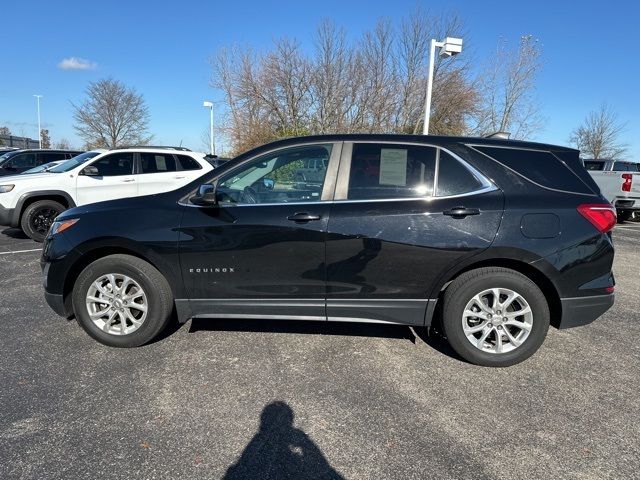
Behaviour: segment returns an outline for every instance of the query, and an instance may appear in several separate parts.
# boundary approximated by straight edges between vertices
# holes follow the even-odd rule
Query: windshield
[[[57,166],[49,170],[49,172],[54,173],[61,173],[69,171],[84,163],[88,160],[100,154],[102,152],[94,151],[89,151],[76,156]]]
[[[51,162],[44,164],[30,169],[23,172],[20,174],[28,174],[44,172],[53,167],[60,164],[60,162]]]

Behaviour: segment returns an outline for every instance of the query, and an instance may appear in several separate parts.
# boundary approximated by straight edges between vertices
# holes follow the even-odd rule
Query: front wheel
[[[65,210],[64,206],[58,202],[51,200],[39,200],[29,205],[25,210],[21,219],[21,228],[26,235],[37,242],[43,242],[47,234],[50,227],[57,216]]]
[[[466,272],[453,281],[445,291],[443,313],[443,330],[452,348],[462,357],[472,363],[484,366],[505,367],[520,363],[535,353],[544,341],[549,327],[550,317],[548,304],[543,293],[537,285],[527,277],[511,269],[495,267],[486,267]]]
[[[166,326],[170,320],[173,308],[173,297],[169,284],[161,273],[147,262],[134,256],[118,254],[104,257],[92,263],[83,270],[76,280],[73,291],[73,307],[78,322],[89,335],[101,343],[115,347],[135,347],[147,343],[157,336]]]

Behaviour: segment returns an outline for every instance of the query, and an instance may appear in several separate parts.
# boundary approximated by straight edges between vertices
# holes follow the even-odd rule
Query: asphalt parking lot
[[[106,348],[92,340],[76,324],[57,317],[45,304],[40,285],[39,246],[10,229],[0,233],[0,479],[146,478],[171,479],[340,478],[351,479],[496,478],[640,478],[638,395],[640,388],[640,300],[639,277],[640,223],[621,225],[615,228],[617,295],[615,307],[590,326],[564,331],[552,329],[539,353],[524,363],[507,369],[486,369],[461,362],[444,344],[405,327],[253,321],[191,321],[150,346],[128,350]]]

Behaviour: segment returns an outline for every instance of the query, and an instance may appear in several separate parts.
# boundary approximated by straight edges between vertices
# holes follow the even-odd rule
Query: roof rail
[[[185,147],[177,146],[165,146],[145,145],[131,145],[133,146],[128,146],[113,148],[116,149],[140,149],[144,148],[155,149],[164,149],[182,151],[188,151],[190,152],[191,150]]]
[[[484,138],[491,138],[508,140],[510,137],[510,132],[498,131],[484,136]]]

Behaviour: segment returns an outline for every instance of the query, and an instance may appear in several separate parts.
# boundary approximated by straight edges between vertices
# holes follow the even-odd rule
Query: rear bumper
[[[607,294],[601,295],[583,297],[567,298],[561,299],[562,307],[562,318],[560,322],[559,328],[563,329],[590,324],[608,310],[614,303],[614,294]]]
[[[616,198],[613,203],[617,210],[629,210],[636,211],[640,210],[640,198],[627,198],[623,197],[621,198]]]

